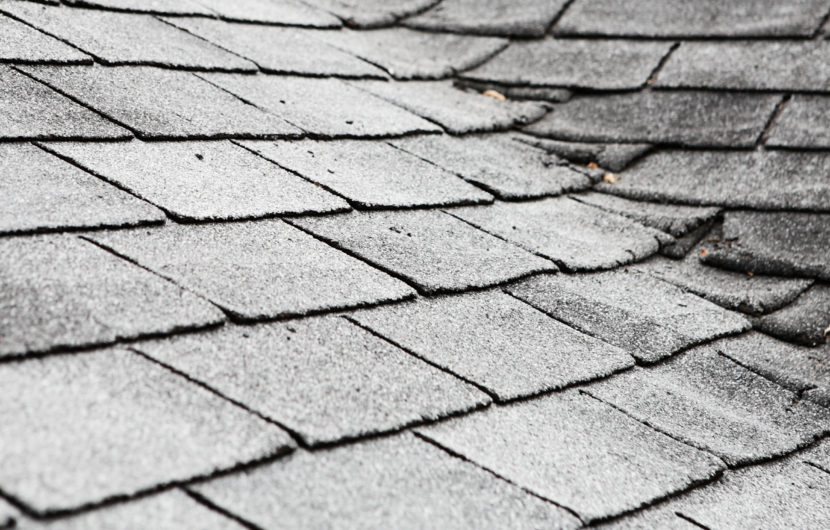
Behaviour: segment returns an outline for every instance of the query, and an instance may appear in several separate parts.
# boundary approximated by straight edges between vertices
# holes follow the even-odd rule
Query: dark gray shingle
[[[71,64],[92,63],[92,58],[80,51],[29,26],[11,18],[0,15],[0,58],[3,62],[26,63],[50,63]],[[1,8],[7,4],[0,4]]]
[[[830,287],[826,284],[816,284],[796,298],[793,303],[773,313],[762,318],[758,326],[761,331],[781,339],[806,345],[811,346],[826,342],[826,337],[830,335]]]
[[[488,35],[527,37],[542,37],[560,12],[568,4],[567,0],[444,0],[436,6],[420,15],[405,20],[403,24],[412,28],[430,31]]]
[[[766,145],[772,147],[787,147],[821,149],[830,149],[830,97],[819,95],[795,95],[784,107],[780,115],[773,121]]]
[[[516,135],[517,140],[544,150],[549,153],[575,163],[584,164],[596,163],[599,167],[612,171],[622,171],[630,164],[652,150],[653,146],[649,144],[605,144],[569,142],[539,138],[527,135]]]

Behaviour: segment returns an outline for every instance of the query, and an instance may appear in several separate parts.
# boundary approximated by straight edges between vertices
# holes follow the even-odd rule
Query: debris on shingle
[[[500,291],[488,292],[424,299],[412,303],[387,306],[351,314],[349,318],[422,358],[484,388],[500,400],[520,398],[606,376],[633,365],[633,359],[624,351],[574,330]]]
[[[781,114],[773,121],[768,138],[764,144],[771,147],[811,148],[826,149],[830,147],[830,97],[819,95],[795,95],[785,105]]]
[[[830,155],[822,153],[783,151],[688,151],[668,150],[651,154],[623,173],[617,184],[598,184],[598,191],[637,200],[710,206],[714,205],[735,208],[749,208],[765,210],[799,210],[830,211]]]
[[[256,63],[263,72],[278,74],[291,74],[321,76],[360,77],[387,77],[383,71],[370,64],[320,41],[316,37],[316,32],[300,28],[234,24],[206,18],[193,18],[171,17],[163,20],[169,23],[205,39],[223,48],[238,54]]]
[[[626,218],[573,200],[567,197],[559,197],[533,202],[510,203],[500,202],[488,207],[453,209],[450,213],[487,232],[511,242],[531,252],[548,258],[570,271],[583,271],[608,269],[643,259],[658,252],[661,240],[672,241],[671,236],[639,224]]]
[[[206,138],[299,136],[303,132],[279,118],[245,102],[188,72],[175,71],[148,67],[18,67],[39,80],[95,109],[110,118],[132,129],[139,137],[157,139],[202,139]]]
[[[213,16],[213,12],[200,4],[195,0],[64,0],[69,4],[84,7],[108,9],[108,10],[165,15],[194,16]],[[55,5],[59,2],[55,0]]]
[[[85,241],[70,236],[39,236],[0,239],[0,323],[4,331],[0,336],[0,357],[15,356],[64,348],[76,348],[215,325],[223,320],[222,313],[204,300]]]
[[[702,0],[690,3],[686,0],[577,0],[571,4],[554,29],[554,34],[572,36],[607,36],[661,38],[706,37],[734,38],[749,37],[811,37],[820,27],[828,10],[827,0],[805,0],[794,3],[783,3],[777,0]]]
[[[290,430],[311,446],[401,429],[409,425],[469,411],[489,403],[491,398],[474,387],[414,357],[385,341],[339,317],[322,317],[281,324],[271,324],[256,326],[229,326],[208,334],[186,335],[170,340],[139,344],[135,347],[142,352]]]
[[[54,143],[45,147],[50,150],[108,181],[158,206],[177,219],[193,221],[207,221],[257,218],[285,214],[322,213],[342,212],[351,209],[345,201],[228,141],[212,142],[160,142],[147,143],[136,140],[128,143]]]
[[[274,530],[310,529],[365,530],[442,528],[464,530],[493,530],[507,528],[518,530],[572,530],[580,526],[580,521],[568,512],[496,477],[475,465],[456,457],[408,433],[391,438],[385,438],[323,451],[310,452],[299,450],[276,462],[241,473],[202,483],[191,488],[214,504],[251,522],[259,528]]]
[[[599,167],[614,171],[621,171],[634,161],[642,157],[654,148],[649,144],[609,144],[577,143],[552,140],[525,135],[515,135],[517,140],[544,150],[549,153],[572,162],[583,164],[596,163]]]
[[[592,184],[587,177],[560,164],[559,160],[540,150],[518,143],[508,136],[494,135],[456,137],[447,135],[424,135],[391,140],[391,144],[416,155],[460,176],[466,180],[483,188],[502,199],[528,199],[586,189]]]
[[[420,15],[405,20],[403,24],[408,27],[429,31],[486,35],[526,37],[542,37],[567,3],[567,0],[445,0],[441,3]]]
[[[516,41],[491,60],[473,70],[463,74],[464,78],[480,81],[501,83],[508,85],[548,86],[601,90],[615,90],[634,89],[644,86],[663,57],[668,54],[672,44],[668,42],[643,42],[624,40],[584,40],[547,38],[540,40]]]
[[[734,211],[724,214],[722,241],[709,249],[707,255],[700,257],[704,263],[736,271],[782,276],[792,276],[830,280],[830,214],[775,212]]]
[[[253,76],[222,74],[205,74],[203,78],[239,97],[269,111],[278,116],[312,134],[324,137],[360,137],[393,136],[417,132],[439,132],[440,127],[364,91],[332,78],[321,79],[287,76]]]
[[[90,239],[207,298],[237,318],[243,320],[272,319],[398,300],[411,296],[413,291],[403,283],[349,256],[278,220],[264,220],[255,222],[205,225],[171,225],[159,230],[134,230],[91,235]]]
[[[0,15],[0,62],[26,63],[79,64],[92,62],[92,58],[80,51],[29,26],[11,18]],[[0,4],[1,8],[5,4]]]
[[[821,343],[825,343],[830,329],[830,285],[824,284],[816,284],[796,298],[793,303],[761,319],[757,327],[760,331],[784,340],[810,346],[815,346]]]
[[[29,144],[0,144],[0,209],[0,234],[82,228],[134,226],[142,224],[161,223],[166,219],[162,211],[148,204]]]
[[[455,81],[456,86],[482,92],[492,90],[502,95],[507,99],[555,102],[564,102],[569,100],[572,96],[572,92],[567,89],[547,87],[511,86],[487,82],[479,82],[468,79],[459,79]]]
[[[352,140],[320,141],[306,140],[297,142],[244,142],[242,145],[281,166],[344,197],[357,207],[367,209],[490,203],[493,199],[491,195],[465,182],[456,176],[413,155],[380,141]]]
[[[320,38],[328,43],[371,63],[383,69],[398,80],[420,79],[439,79],[452,76],[461,71],[475,67],[487,60],[507,46],[507,41],[501,38],[418,32],[405,28],[393,28],[369,31],[356,31],[320,32]]]
[[[342,25],[336,17],[324,11],[313,7],[304,2],[293,0],[194,0],[209,9],[222,19],[240,22],[249,22],[263,24],[271,24],[325,28],[338,28]]]
[[[751,327],[749,321],[741,315],[727,311],[677,287],[635,270],[620,270],[593,274],[539,276],[505,288],[508,292],[553,317],[581,331],[624,349],[640,361],[652,363],[692,346],[717,338],[739,333]]]
[[[644,91],[631,93],[608,95],[590,95],[575,97],[568,102],[558,105],[543,119],[525,128],[524,131],[533,135],[574,142],[649,143],[701,147],[752,147],[763,131],[781,99],[779,95],[694,91]]]
[[[544,106],[531,102],[521,102],[495,99],[481,94],[468,92],[454,88],[451,82],[438,82],[420,81],[403,82],[363,81],[350,83],[426,119],[441,125],[445,130],[453,134],[461,134],[502,130],[529,124],[543,117],[548,112]]]
[[[295,444],[286,432],[258,417],[133,352],[117,349],[108,349],[96,352],[54,356],[0,365],[0,387],[5,398],[0,401],[0,441],[5,457],[0,464],[0,488],[39,515],[75,509],[118,497],[128,496],[174,482],[187,480],[288,451]]]
[[[489,235],[452,216],[433,210],[354,212],[355,213],[332,216],[291,219],[291,223],[313,233],[318,237],[410,282],[425,294],[482,288],[540,272],[558,270],[553,262],[535,256],[511,244]]]
[[[66,7],[53,7],[33,2],[23,2],[15,0],[3,0],[0,4],[0,10],[22,20],[43,31],[86,52],[107,65],[139,64],[192,69],[242,71],[257,71],[253,63],[219,48],[203,40],[171,26],[150,15],[121,13],[99,10],[91,10]]]
[[[586,523],[624,513],[701,482],[713,479],[724,467],[721,460],[655,431],[607,405],[575,391],[566,391],[537,399],[501,407],[492,407],[486,411],[418,429],[419,433],[443,447],[542,497],[573,511]]]
[[[796,394],[736,364],[706,346],[692,349],[654,367],[637,368],[585,387],[586,392],[650,426],[682,442],[717,455],[730,466],[740,466],[784,455],[811,443],[830,430],[830,411],[810,402],[798,401]]]
[[[402,18],[420,13],[436,4],[441,0],[366,0],[354,1],[332,0],[306,0],[306,3],[327,11],[338,17],[347,25],[351,27],[372,28],[390,25]]]

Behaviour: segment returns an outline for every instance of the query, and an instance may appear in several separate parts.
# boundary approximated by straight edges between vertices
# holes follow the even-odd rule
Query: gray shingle
[[[0,529],[5,529],[14,528],[16,524],[16,519],[18,518],[19,514],[14,507],[3,499],[0,497]]]
[[[642,42],[622,40],[585,40],[548,38],[543,40],[514,42],[505,50],[482,66],[463,74],[464,78],[511,85],[550,86],[602,90],[614,90],[633,89],[644,86],[663,57],[668,54],[672,44],[664,42]]]
[[[801,0],[794,3],[782,3],[776,0],[735,0],[727,2],[720,0],[705,0],[694,2],[683,0],[577,0],[568,9],[558,23],[553,32],[560,35],[655,37],[725,37],[729,38],[748,37],[810,37],[818,30],[829,8],[827,0]]]
[[[223,19],[242,22],[251,22],[265,24],[271,24],[305,26],[323,28],[337,28],[341,26],[340,21],[333,15],[302,2],[293,0],[235,0],[231,2],[224,0],[194,0],[209,9]]]
[[[79,228],[130,226],[164,222],[165,218],[163,212],[143,201],[132,196],[29,144],[1,144],[0,149],[0,213],[0,234]]]
[[[304,528],[311,530],[363,530],[445,528],[464,530],[492,530],[506,528],[521,530],[570,530],[580,526],[579,520],[563,509],[542,500],[462,459],[456,458],[410,434],[325,451],[309,452],[301,450],[272,464],[239,474],[191,487],[222,508],[238,514],[260,527],[272,530]]]
[[[71,64],[92,63],[92,58],[82,52],[36,30],[27,25],[8,17],[0,15],[0,60],[4,62],[27,63],[48,63]]]
[[[766,145],[772,147],[793,147],[826,149],[830,147],[830,97],[818,95],[795,95],[785,106],[780,116],[773,122]]]
[[[568,101],[572,96],[572,92],[568,89],[545,87],[513,86],[503,85],[495,83],[483,82],[479,82],[468,79],[458,79],[454,82],[459,86],[481,92],[489,90],[493,90],[509,99],[516,100],[531,100],[536,101],[559,102]]]
[[[542,271],[555,271],[556,267],[552,262],[532,255],[512,245],[478,230],[459,220],[442,212],[433,210],[417,210],[413,211],[355,213],[335,216],[298,218],[290,222],[343,249],[411,282],[422,292],[429,294],[486,287]]]
[[[339,48],[382,68],[395,78],[400,80],[417,79],[439,79],[452,76],[459,72],[479,65],[507,46],[507,40],[496,38],[420,32],[404,28],[393,28],[370,31],[345,31],[320,33],[320,38]]]
[[[826,153],[771,151],[738,152],[734,151],[680,151],[670,150],[656,153],[648,156],[623,173],[617,184],[601,183],[596,187],[599,191],[638,200],[699,205],[716,205],[737,208],[741,207],[766,210],[801,210],[830,211],[830,156]]]
[[[307,140],[298,142],[243,142],[244,146],[266,158],[344,197],[359,208],[374,209],[462,204],[472,204],[492,202],[492,196],[474,187],[446,171],[384,142],[355,140],[322,141]]]
[[[190,15],[213,16],[212,12],[194,0],[66,0],[67,4],[83,7],[100,8],[118,11],[134,12],[139,13],[150,13],[164,15]],[[58,4],[57,0],[53,3]]]
[[[283,214],[326,213],[350,210],[346,202],[228,141],[214,142],[201,142],[147,143],[136,140],[129,143],[53,143],[46,148],[74,162],[88,171],[127,190],[165,210],[174,218],[197,221],[248,219]]]
[[[312,134],[324,137],[360,137],[393,136],[416,132],[431,132],[440,131],[439,127],[381,99],[333,78],[319,79],[285,76],[251,76],[220,74],[205,74],[203,78],[260,107],[265,109]]]
[[[725,310],[692,294],[640,272],[624,270],[592,274],[543,276],[533,278],[507,288],[510,293],[542,311],[584,332],[627,350],[637,359],[648,363],[655,362],[687,348],[716,338],[739,333],[748,329],[751,325],[743,316]]]
[[[500,291],[423,299],[413,303],[385,306],[347,316],[420,357],[486,389],[500,400],[519,398],[605,376],[633,365],[633,359],[620,349],[580,333]]]
[[[498,0],[444,0],[438,5],[420,15],[405,20],[403,24],[413,28],[431,31],[488,35],[531,37],[542,37],[567,3],[567,0]]]
[[[812,403],[798,400],[795,394],[719,355],[711,347],[696,347],[652,368],[637,368],[585,387],[586,392],[650,426],[678,440],[716,455],[732,466],[740,466],[784,455],[811,443],[830,430],[830,411]]]
[[[209,474],[287,451],[295,444],[286,432],[135,353],[117,349],[108,349],[96,352],[56,356],[0,365],[0,385],[4,399],[0,400],[0,419],[3,425],[0,438],[6,456],[0,465],[0,488],[36,512],[45,513],[75,509],[108,499],[130,495],[166,484]]]
[[[608,269],[643,259],[657,252],[662,239],[670,241],[671,237],[654,229],[645,227],[626,218],[580,203],[565,196],[533,202],[510,203],[500,202],[488,207],[453,209],[450,213],[488,232],[513,243],[534,253],[549,258],[569,271],[583,271]]]
[[[216,324],[224,320],[221,312],[203,300],[138,267],[119,259],[87,242],[68,236],[9,238],[0,240],[0,324],[0,357],[14,356],[63,348],[74,348],[203,327]]]
[[[201,37],[223,48],[238,54],[256,63],[262,71],[270,73],[351,77],[386,77],[383,71],[351,55],[330,46],[318,40],[315,32],[298,28],[232,24],[206,18],[193,18],[171,17],[164,20],[169,23]]]
[[[585,164],[596,163],[599,167],[614,171],[622,171],[633,162],[652,150],[653,146],[649,144],[603,144],[567,142],[534,137],[526,135],[516,135],[517,140],[544,150],[549,153],[575,163]]]
[[[96,67],[19,67],[36,78],[132,129],[142,138],[165,139],[185,138],[260,137],[295,136],[302,134],[301,130],[264,111],[246,103],[190,73],[145,67],[100,68]]]
[[[306,0],[308,4],[313,5],[329,12],[340,18],[349,26],[354,27],[369,28],[390,25],[402,18],[421,12],[438,3],[441,0],[366,0],[345,2],[341,0]]]
[[[167,24],[150,15],[120,13],[64,7],[53,7],[33,2],[22,2],[14,0],[3,0],[0,4],[0,10],[24,21],[43,31],[85,51],[103,63],[111,65],[129,64],[157,65],[181,68],[240,71],[256,71],[256,66],[252,63]]]
[[[253,327],[226,327],[207,334],[186,335],[170,340],[138,344],[136,348],[256,412],[284,426],[309,445],[325,444],[403,428],[410,424],[435,420],[448,415],[466,412],[489,403],[491,398],[472,386],[421,361],[340,317],[322,317],[281,324],[271,324]]]
[[[486,411],[418,430],[421,434],[453,452],[536,494],[574,511],[586,523],[629,511],[700,482],[713,479],[724,466],[719,459],[663,435],[598,401],[575,391],[568,391],[504,407],[492,407]]]
[[[655,507],[642,510],[595,526],[596,530],[654,530],[658,529],[667,530],[700,530],[700,527],[677,515],[671,508],[672,504],[669,501],[668,506],[665,504],[660,504]]]
[[[559,160],[539,150],[514,141],[510,136],[496,135],[454,137],[449,135],[424,135],[391,140],[392,144],[448,170],[492,193],[502,199],[526,199],[559,194],[588,188],[592,184],[587,177],[560,164]]]
[[[312,312],[359,306],[402,299],[412,294],[412,290],[404,284],[278,220],[267,220],[245,223],[198,225],[170,225],[160,230],[140,230],[95,234],[91,239],[206,297],[239,319],[251,320],[302,315]]]
[[[700,147],[753,147],[780,101],[780,96],[763,94],[753,95],[723,92],[673,91],[648,91],[602,96],[581,96],[557,106],[546,117],[524,129],[529,134],[561,140],[580,142],[639,142]]]
[[[800,296],[790,305],[762,318],[758,326],[761,331],[781,339],[806,345],[811,346],[826,342],[826,338],[830,333],[830,287],[826,284],[815,284]]]
[[[409,111],[440,125],[447,131],[453,134],[461,134],[502,130],[531,123],[543,117],[548,111],[545,107],[534,102],[501,101],[490,97],[453,88],[452,82],[432,82],[426,81],[400,82],[364,81],[350,83]]]

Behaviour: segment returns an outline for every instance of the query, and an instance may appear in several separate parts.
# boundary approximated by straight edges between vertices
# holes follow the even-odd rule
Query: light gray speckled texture
[[[552,86],[578,89],[611,90],[635,89],[644,86],[661,60],[670,50],[672,43],[619,40],[586,40],[549,38],[542,40],[513,42],[509,47],[494,58],[474,70],[464,73],[463,77],[474,80],[501,83],[509,85]]]
[[[19,513],[13,506],[0,497],[0,529],[6,529],[15,527],[16,521],[19,517]]]
[[[449,528],[463,530],[494,530],[508,528],[519,530],[571,530],[580,526],[579,520],[565,510],[536,497],[472,464],[450,455],[429,443],[407,434],[315,453],[300,450],[288,457],[257,469],[191,487],[212,502],[251,521],[259,527],[271,530],[307,529],[312,530],[419,530],[429,528]]]
[[[301,135],[302,131],[279,118],[244,102],[222,90],[209,84],[190,73],[146,67],[24,67],[27,73],[62,92],[74,97],[105,115],[131,128],[139,137],[157,139],[184,138],[188,139],[221,138],[230,136],[254,138]]]
[[[584,332],[627,350],[637,359],[646,362],[655,362],[683,349],[720,337],[739,333],[750,328],[750,323],[742,316],[725,310],[694,295],[638,271],[623,270],[592,274],[543,276],[530,279],[509,287],[507,291],[544,312]]]
[[[568,142],[538,138],[526,135],[515,135],[517,140],[544,150],[549,153],[575,163],[586,164],[593,162],[602,168],[614,171],[621,171],[634,161],[640,158],[654,148],[649,144],[601,144]]]
[[[256,222],[200,225],[169,225],[159,230],[138,230],[95,234],[91,239],[206,297],[239,319],[250,320],[277,318],[402,299],[412,294],[412,290],[404,284],[278,220],[265,220]]]
[[[655,507],[649,508],[626,515],[606,523],[599,524],[594,527],[598,530],[700,530],[699,526],[684,519],[679,516],[671,509],[673,503],[669,502],[668,504],[659,504]]]
[[[337,28],[341,26],[340,22],[335,16],[297,0],[236,0],[232,1],[222,0],[195,0],[213,12],[220,18],[240,22],[250,22],[264,24],[292,25],[325,28]]]
[[[453,209],[450,213],[488,232],[513,243],[534,253],[548,258],[570,271],[584,271],[608,269],[643,259],[657,252],[662,240],[671,241],[671,236],[639,224],[619,215],[609,213],[566,197],[560,197],[533,202],[512,203],[500,202],[488,207]]]
[[[165,219],[164,213],[151,205],[102,181],[30,144],[1,144],[0,150],[0,234],[80,228],[131,226],[142,224],[163,223]]]
[[[0,59],[4,62],[27,63],[52,63],[69,64],[92,63],[92,58],[80,51],[29,26],[11,18],[0,15]],[[0,4],[1,8],[7,4]]]
[[[676,441],[647,427],[605,404],[575,391],[567,391],[503,407],[492,407],[486,411],[417,430],[425,437],[514,483],[575,512],[587,523],[629,511],[672,493],[686,489],[695,483],[712,479],[725,465],[713,456]]]
[[[212,12],[200,4],[195,0],[66,0],[66,4],[84,7],[101,8],[119,11],[151,13],[165,15],[190,15],[213,16]],[[53,3],[58,3],[57,0]]]
[[[441,3],[420,15],[405,20],[403,24],[409,27],[429,31],[487,35],[530,37],[542,37],[566,4],[568,0],[443,0]]]
[[[515,86],[510,86],[487,82],[479,82],[468,79],[459,79],[455,81],[456,85],[474,90],[479,92],[483,92],[489,90],[493,90],[505,96],[506,98],[516,100],[528,100],[554,102],[561,102],[568,101],[572,96],[572,92],[568,89],[545,87]]]
[[[638,368],[588,386],[585,391],[642,422],[683,442],[716,455],[732,466],[740,466],[784,455],[810,444],[830,430],[830,411],[813,403],[798,400],[795,394],[717,354],[711,347],[704,346],[692,349],[652,368]]]
[[[23,355],[27,353],[111,343],[120,340],[198,328],[219,323],[225,318],[220,311],[202,299],[85,241],[69,236],[37,236],[0,239],[0,357]]]
[[[5,457],[0,465],[0,487],[34,511],[44,513],[77,508],[118,496],[129,495],[161,485],[207,475],[243,463],[275,455],[290,449],[294,442],[284,431],[135,353],[115,348],[95,352],[56,356],[0,366],[0,387],[5,398],[0,401],[0,420],[4,426],[0,435]]]
[[[344,197],[357,207],[366,209],[489,203],[493,200],[491,195],[474,187],[448,172],[384,142],[360,140],[347,140],[325,141],[306,140],[297,142],[244,142],[242,145],[281,166]]]
[[[539,272],[558,270],[552,262],[535,256],[513,245],[485,233],[443,212],[432,210],[355,213],[333,216],[292,219],[291,223],[311,232],[319,237],[411,282],[422,292],[428,294],[485,287]]]
[[[523,199],[554,195],[588,188],[591,183],[587,177],[562,165],[560,160],[542,151],[519,143],[504,135],[473,135],[458,137],[447,135],[423,135],[391,140],[392,144],[448,170],[504,199]]]
[[[531,123],[543,117],[548,111],[545,107],[536,103],[505,100],[499,100],[473,92],[468,92],[454,88],[452,82],[439,82],[419,81],[401,82],[364,81],[350,83],[415,114],[438,124],[451,134],[461,134],[502,130]]]
[[[308,4],[313,5],[329,12],[340,18],[347,25],[351,27],[370,28],[379,27],[393,24],[400,19],[424,11],[441,0],[321,0],[305,0]]]
[[[360,137],[393,136],[416,132],[439,132],[441,128],[431,123],[381,99],[333,78],[319,79],[285,76],[251,76],[224,74],[204,74],[204,78],[236,95],[261,107],[312,134],[324,137]]]
[[[383,69],[396,79],[404,80],[413,79],[439,79],[452,76],[459,72],[479,65],[507,46],[507,41],[501,38],[418,32],[405,28],[393,28],[361,32],[353,31],[328,32],[320,33],[320,38],[341,49],[365,60]]]
[[[773,147],[788,147],[822,149],[830,148],[830,97],[819,95],[795,95],[785,106],[780,116],[773,122],[766,145]]]
[[[426,299],[354,313],[347,316],[424,359],[481,386],[501,400],[524,397],[605,376],[634,365],[633,359],[622,350],[576,331],[506,294],[498,290],[479,293]]]
[[[137,349],[289,429],[310,446],[324,444],[400,429],[410,424],[436,420],[448,415],[466,412],[489,403],[490,399],[486,394],[450,375],[421,361],[340,317],[322,317],[281,324],[271,324],[253,327],[228,326],[207,334],[187,335],[169,340],[138,344]]]
[[[150,15],[119,13],[97,10],[89,10],[66,7],[54,7],[32,2],[22,2],[15,0],[3,0],[0,4],[0,11],[8,13],[88,53],[107,65],[130,64],[157,65],[178,68],[241,71],[255,71],[257,67],[253,63],[219,48],[205,41],[173,27]]]
[[[695,91],[646,91],[603,96],[589,95],[576,97],[558,106],[543,119],[525,128],[524,131],[533,135],[574,142],[649,143],[701,147],[752,147],[760,136],[781,99],[780,95]]]
[[[331,213],[350,209],[345,201],[296,176],[228,141],[212,142],[182,142],[148,143],[135,140],[129,143],[56,143],[49,145],[49,149],[71,160],[88,171],[129,191],[163,209],[174,218],[192,221],[207,221],[249,219],[280,214]]]
[[[791,304],[773,313],[762,318],[757,327],[763,332],[784,340],[811,346],[826,342],[826,338],[830,333],[830,285],[817,283],[800,296]]]

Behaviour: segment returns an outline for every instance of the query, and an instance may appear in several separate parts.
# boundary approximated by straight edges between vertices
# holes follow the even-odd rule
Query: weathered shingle
[[[567,0],[443,0],[439,4],[420,15],[409,18],[402,23],[408,27],[430,31],[488,35],[527,37],[542,37],[558,15],[567,4]]]
[[[830,148],[830,97],[819,95],[795,95],[784,107],[780,115],[773,121],[766,145],[776,147],[826,149]]]
[[[795,299],[793,303],[769,315],[763,317],[757,327],[763,332],[784,340],[811,346],[826,342],[826,338],[830,335],[830,285],[822,283],[814,285]]]
[[[340,21],[332,15],[322,10],[313,7],[304,2],[293,0],[195,0],[200,4],[208,8],[220,18],[234,21],[267,24],[292,25],[325,28],[336,28],[341,26]]]
[[[318,7],[335,15],[344,21],[346,25],[353,27],[370,28],[390,25],[400,19],[425,10],[439,2],[441,0],[362,0],[358,2],[345,2],[341,0],[306,0],[308,4]]]
[[[195,0],[65,0],[68,5],[97,8],[119,11],[142,13],[150,13],[164,15],[183,15],[212,16],[213,12],[209,10]],[[58,0],[51,2],[57,4]]]
[[[92,58],[80,51],[29,26],[9,17],[0,15],[0,58],[2,62],[25,63],[48,63],[71,64],[92,63]],[[0,4],[1,8],[7,4]]]
[[[544,150],[549,153],[575,163],[584,164],[596,163],[599,167],[612,171],[621,171],[635,161],[653,150],[653,146],[649,144],[603,144],[559,141],[525,135],[516,135],[517,140]]]

